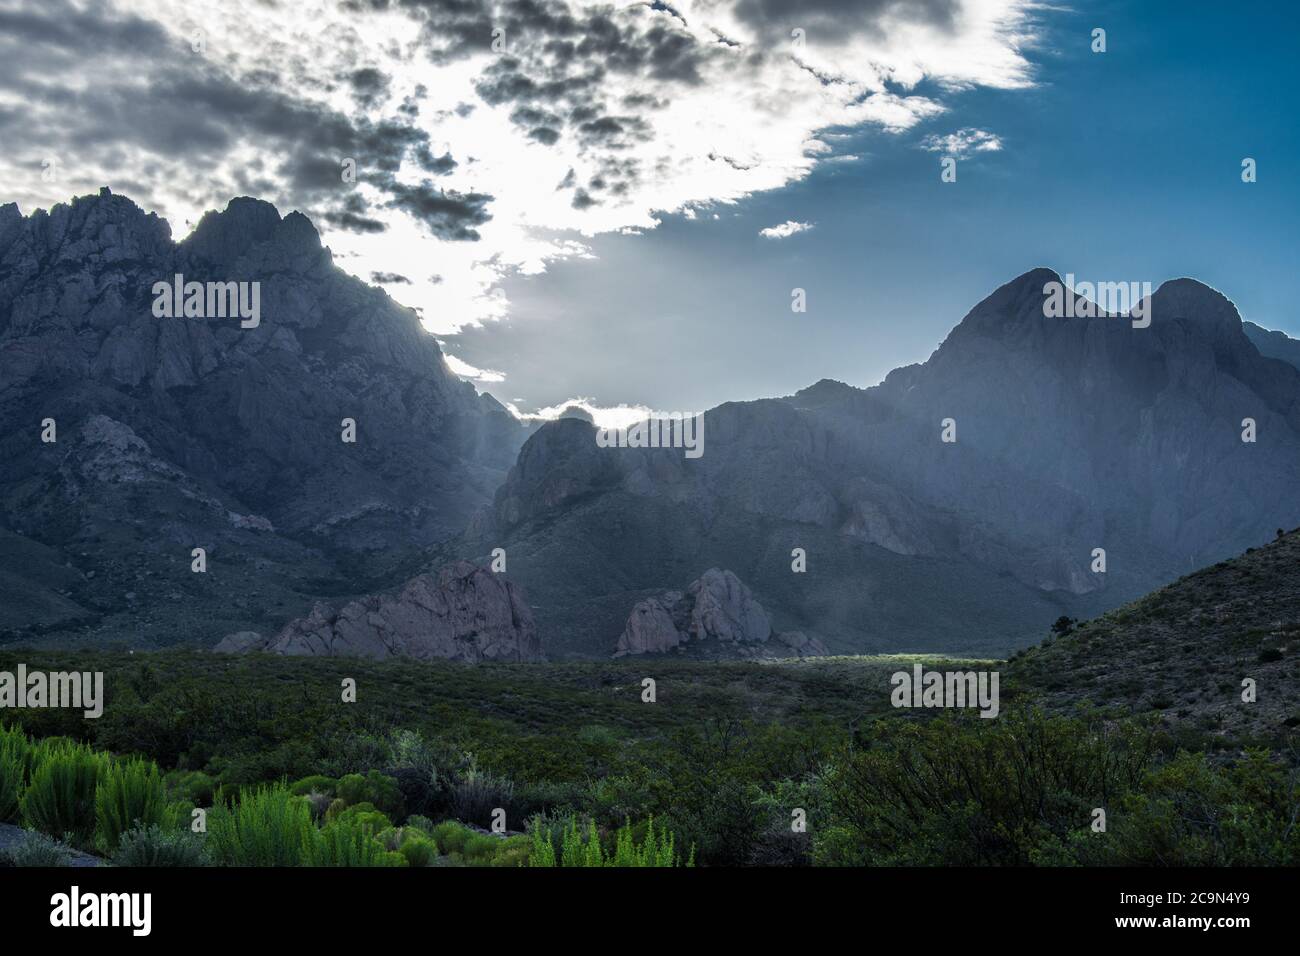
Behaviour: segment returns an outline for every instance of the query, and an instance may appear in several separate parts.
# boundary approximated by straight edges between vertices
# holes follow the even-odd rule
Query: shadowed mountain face
[[[635,602],[716,566],[733,569],[772,614],[774,627],[820,637],[832,652],[906,650],[999,653],[1032,643],[1061,614],[1089,616],[1234,552],[1300,520],[1300,370],[1259,353],[1227,298],[1186,278],[1165,283],[1150,299],[1150,327],[1134,328],[1128,317],[1045,318],[1045,285],[1059,277],[1037,269],[1000,288],[972,310],[926,363],[896,370],[879,386],[862,390],[826,380],[789,398],[722,405],[704,415],[704,456],[693,460],[673,448],[599,448],[590,424],[561,420],[539,430],[525,445],[478,536],[462,549],[507,548],[510,575],[528,591],[549,654],[608,654]],[[791,551],[805,549],[808,570],[793,572]],[[1243,443],[1243,419],[1254,419],[1257,441]],[[1093,571],[1094,549],[1105,549],[1105,573]],[[942,441],[944,419],[952,419],[956,441]]]
[[[221,213],[208,213],[185,242],[173,243],[167,223],[106,190],[24,218],[13,204],[0,207],[0,450],[0,579],[6,595],[0,633],[83,627],[87,636],[128,639],[136,646],[215,637],[243,627],[271,627],[303,612],[312,599],[388,585],[427,547],[461,530],[472,512],[490,500],[527,432],[499,404],[448,372],[438,346],[413,313],[335,267],[308,220],[253,199],[236,199]],[[240,317],[157,317],[154,286],[181,274],[186,282],[259,283],[260,323],[242,328]],[[192,548],[206,548],[207,573],[192,572]],[[343,419],[355,421],[355,442],[343,442]]]

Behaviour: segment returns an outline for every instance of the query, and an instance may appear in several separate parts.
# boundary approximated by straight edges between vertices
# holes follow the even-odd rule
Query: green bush
[[[284,784],[242,792],[233,806],[217,805],[208,814],[209,848],[218,863],[231,866],[299,866],[315,847],[316,829],[312,823],[310,809],[302,798],[293,795]]]
[[[844,752],[826,778],[831,820],[814,837],[814,860],[822,865],[1017,865],[1054,864],[1077,858],[1079,847],[1086,847],[1093,807],[1113,807],[1139,783],[1154,754],[1154,733],[1149,727],[1043,716],[1040,711],[1006,711],[995,721],[949,715],[923,721],[881,720],[871,729],[875,737]]]
[[[103,853],[111,853],[115,851],[123,834],[137,826],[160,826],[176,823],[174,815],[167,803],[163,782],[156,765],[149,761],[136,759],[123,762],[108,762],[99,778],[95,799],[96,827],[96,845]]]
[[[21,799],[28,783],[34,750],[25,733],[17,727],[10,728],[0,727],[0,822],[17,823],[21,818]]]
[[[367,802],[360,803],[350,806],[340,806],[337,800],[330,808],[326,815],[326,824],[334,822],[343,822],[356,825],[369,827],[373,833],[378,833],[392,826],[392,820],[386,815]]]
[[[164,827],[155,824],[131,829],[122,834],[116,851],[111,858],[112,865],[123,867],[197,867],[210,865],[211,860],[202,837],[184,829]]]
[[[608,853],[602,845],[600,835],[594,821],[588,820],[585,827],[573,815],[561,823],[557,835],[555,822],[536,817],[530,826],[528,866],[595,867],[653,867],[694,866],[694,846],[684,861],[677,852],[675,834],[661,827],[656,831],[653,818],[635,827],[628,821],[614,834],[614,850]]]
[[[201,771],[182,771],[176,770],[165,774],[164,780],[168,793],[176,800],[191,808],[212,806],[215,797],[217,783],[210,775]]]
[[[79,847],[91,847],[96,825],[96,787],[105,766],[105,758],[85,746],[61,740],[45,741],[36,748],[35,762],[29,785],[21,799],[22,816],[27,826],[53,836],[69,838]]]
[[[389,851],[379,842],[371,826],[353,819],[337,819],[318,831],[313,830],[304,862],[309,867],[378,867],[407,866],[408,860],[403,854]]]
[[[431,835],[441,853],[447,855],[454,853],[459,854],[463,851],[467,840],[475,832],[455,821],[445,821],[433,827]]]
[[[0,853],[0,864],[16,867],[63,867],[71,865],[72,852],[66,845],[43,834],[29,831],[18,844]]]
[[[347,805],[369,804],[396,822],[405,816],[404,798],[396,780],[378,771],[372,770],[365,774],[349,774],[339,779],[334,793]]]
[[[471,765],[451,787],[451,813],[458,820],[483,826],[490,825],[494,809],[508,807],[513,800],[514,790],[512,782],[505,778],[478,769],[476,765]]]
[[[296,796],[306,796],[313,793],[323,794],[331,797],[335,796],[339,783],[335,778],[317,774],[303,778],[291,785],[290,792]]]
[[[422,867],[430,865],[438,853],[438,848],[432,839],[419,830],[408,827],[403,829],[401,841],[398,850],[406,860],[411,867]]]

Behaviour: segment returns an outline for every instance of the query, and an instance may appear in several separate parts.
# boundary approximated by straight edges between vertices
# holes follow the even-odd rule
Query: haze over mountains
[[[506,549],[508,580],[522,587],[547,656],[609,657],[636,603],[684,587],[712,567],[735,572],[771,616],[774,630],[802,632],[837,653],[903,650],[1002,653],[1038,640],[1058,615],[1090,616],[1300,523],[1300,380],[1293,340],[1244,325],[1226,297],[1191,279],[1168,281],[1153,295],[1149,329],[1116,317],[1045,319],[1043,285],[1057,276],[1040,268],[1007,283],[970,311],[927,362],[898,369],[873,389],[822,381],[790,397],[722,405],[705,413],[705,455],[688,460],[679,449],[598,448],[591,424],[566,418],[531,431],[450,373],[414,314],[336,268],[307,219],[246,198],[207,216],[184,243],[172,243],[166,223],[107,192],[24,218],[13,205],[0,207],[0,412],[8,424],[0,448],[0,578],[6,597],[0,632],[27,640],[211,644],[229,631],[273,632],[323,599],[397,590],[416,570]],[[157,319],[150,313],[151,286],[182,272],[187,280],[260,281],[262,323],[246,330],[234,319]],[[207,548],[208,572],[191,572],[192,548]],[[339,440],[343,417],[356,419],[357,443]],[[45,418],[56,419],[58,442],[40,441]],[[1106,549],[1106,573],[1091,571],[1093,548]],[[1242,442],[1242,419],[1255,419],[1258,441]],[[804,549],[808,570],[792,571],[792,549]],[[956,442],[941,442],[942,421],[955,420]]]

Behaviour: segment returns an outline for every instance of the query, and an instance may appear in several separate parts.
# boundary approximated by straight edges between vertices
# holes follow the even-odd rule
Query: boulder
[[[397,594],[368,595],[337,608],[318,602],[307,616],[290,622],[276,635],[266,640],[248,641],[245,634],[230,635],[217,649],[244,652],[258,650],[285,655],[383,658],[450,659],[474,663],[491,660],[516,661],[544,661],[532,614],[519,588],[501,576],[467,561],[456,561],[434,574],[421,574],[409,580]]]

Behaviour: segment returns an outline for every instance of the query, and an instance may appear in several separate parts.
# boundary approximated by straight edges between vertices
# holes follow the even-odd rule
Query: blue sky
[[[455,337],[451,348],[475,366],[506,370],[507,381],[485,386],[499,397],[531,408],[582,395],[600,404],[633,403],[668,409],[707,408],[722,401],[788,394],[823,377],[870,385],[896,366],[924,360],[968,309],[998,285],[1039,264],[1086,279],[1153,281],[1190,274],[1225,292],[1249,320],[1299,336],[1297,234],[1300,228],[1297,105],[1296,15],[1270,3],[1141,3],[1089,4],[1045,15],[1046,43],[1031,55],[1037,71],[1032,90],[971,90],[950,101],[951,112],[899,136],[866,127],[835,143],[837,152],[861,156],[857,162],[823,165],[799,182],[721,209],[721,218],[667,216],[659,228],[641,235],[600,238],[593,244],[596,257],[555,264],[545,274],[508,283],[513,318]],[[916,146],[927,133],[956,126],[991,130],[1004,148],[958,161],[956,184],[940,182],[940,156]],[[815,223],[811,231],[776,241],[758,237],[759,229],[789,220]],[[808,313],[790,313],[790,288],[808,289]],[[1107,53],[1090,52],[1092,27],[1107,29]],[[1258,182],[1241,183],[1241,159],[1257,159]]]

